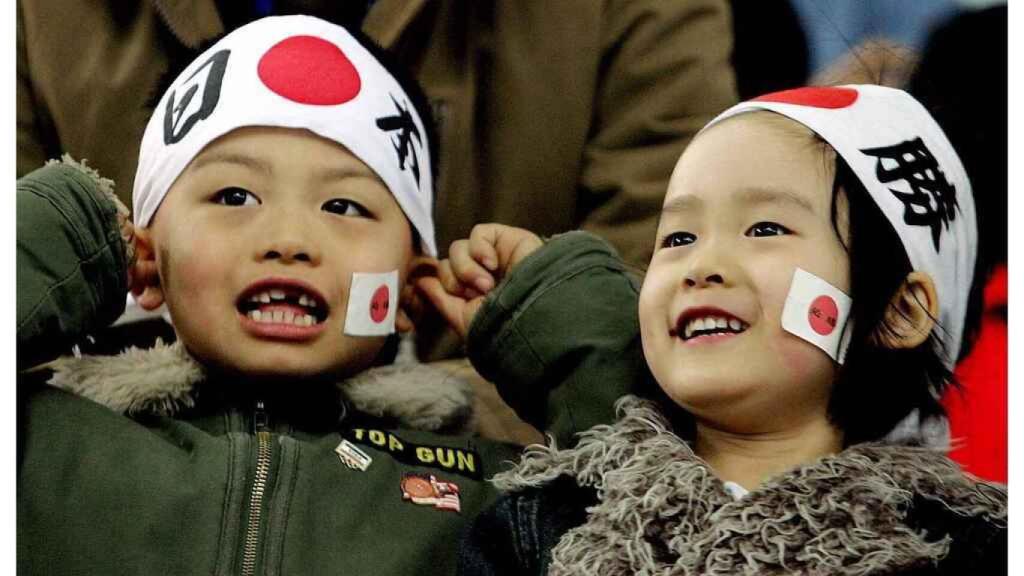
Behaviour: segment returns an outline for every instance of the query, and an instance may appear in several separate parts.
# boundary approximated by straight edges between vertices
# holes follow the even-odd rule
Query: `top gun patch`
[[[408,465],[433,468],[449,473],[462,475],[477,480],[483,479],[482,463],[479,455],[476,451],[465,448],[436,445],[417,444],[400,438],[392,432],[377,429],[353,428],[342,433],[348,440],[389,453],[398,461]]]

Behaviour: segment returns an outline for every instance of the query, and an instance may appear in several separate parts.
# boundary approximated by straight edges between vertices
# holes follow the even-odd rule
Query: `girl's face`
[[[670,181],[659,226],[656,248],[640,295],[639,313],[644,353],[654,375],[667,394],[699,419],[738,433],[767,433],[825,417],[836,366],[822,350],[782,329],[781,318],[795,268],[800,267],[849,293],[849,260],[831,221],[833,151],[817,142],[804,127],[769,113],[747,113],[720,123],[698,137],[679,160]],[[836,198],[840,233],[845,236],[846,196]]]

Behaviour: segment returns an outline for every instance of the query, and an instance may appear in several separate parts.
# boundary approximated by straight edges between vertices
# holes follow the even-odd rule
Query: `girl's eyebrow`
[[[752,205],[780,203],[793,205],[812,214],[816,213],[814,207],[808,199],[788,189],[763,186],[741,188],[735,193],[738,200],[743,203]],[[704,202],[700,197],[689,194],[672,198],[663,205],[662,212],[669,214],[684,213],[699,209],[703,206]]]
[[[760,186],[741,189],[737,194],[738,198],[745,203],[752,204],[781,203],[794,205],[812,214],[815,213],[814,207],[807,198],[788,189],[783,188],[767,187]]]

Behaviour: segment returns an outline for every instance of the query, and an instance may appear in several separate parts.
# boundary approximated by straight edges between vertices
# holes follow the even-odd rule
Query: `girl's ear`
[[[156,257],[156,251],[153,241],[151,230],[147,228],[136,228],[134,232],[135,252],[135,260],[131,273],[131,284],[130,288],[140,306],[146,310],[154,310],[163,304],[165,300],[159,275]]]
[[[912,271],[905,279],[888,306],[881,325],[875,331],[873,338],[877,344],[890,349],[912,349],[926,341],[936,323],[939,312],[938,298],[934,282],[930,275],[921,271]]]

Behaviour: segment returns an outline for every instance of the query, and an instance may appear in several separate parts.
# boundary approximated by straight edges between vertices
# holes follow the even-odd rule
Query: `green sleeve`
[[[613,402],[626,393],[635,393],[651,382],[641,346],[637,310],[640,281],[606,242],[586,232],[571,232],[556,237],[521,262],[501,285],[488,297],[471,326],[468,338],[468,354],[477,371],[494,383],[504,400],[526,421],[552,435],[561,447],[573,444],[575,434],[599,423],[610,423],[614,418]]]
[[[117,220],[117,208],[101,191],[102,181],[87,168],[64,163],[52,163],[17,180],[17,251],[16,255],[17,309],[17,360],[19,370],[49,360],[66,351],[69,345],[89,331],[110,323],[123,312],[127,288],[125,251]]]

